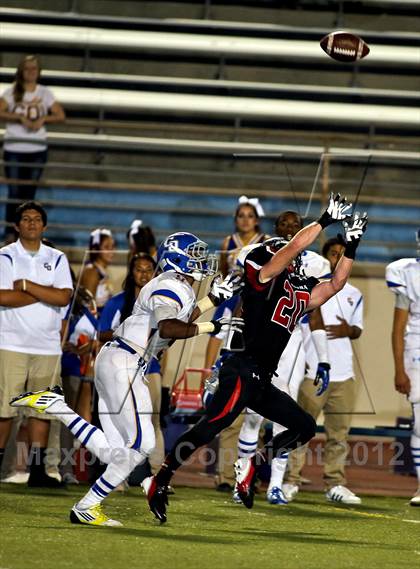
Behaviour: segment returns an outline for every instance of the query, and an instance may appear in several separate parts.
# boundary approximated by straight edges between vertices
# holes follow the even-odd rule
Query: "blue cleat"
[[[270,504],[275,505],[287,505],[288,501],[285,496],[281,488],[275,486],[267,490],[267,500]]]

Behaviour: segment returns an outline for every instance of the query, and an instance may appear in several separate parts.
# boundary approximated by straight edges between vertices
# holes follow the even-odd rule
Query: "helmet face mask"
[[[207,244],[191,233],[183,233],[179,232],[168,236],[158,249],[158,263],[161,270],[165,272],[172,271],[185,275],[190,276],[196,281],[200,281],[207,277],[216,274],[218,267],[217,256],[209,254]]]

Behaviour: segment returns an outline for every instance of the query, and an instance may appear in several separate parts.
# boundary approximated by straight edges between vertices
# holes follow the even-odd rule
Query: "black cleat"
[[[66,482],[60,481],[55,478],[43,473],[36,475],[30,474],[27,485],[34,488],[66,488]]]
[[[169,504],[168,499],[168,494],[167,485],[158,485],[155,475],[144,479],[142,483],[142,486],[146,494],[150,510],[160,522],[162,524],[167,521],[166,508]]]
[[[245,457],[240,458],[235,462],[234,467],[236,478],[236,485],[235,489],[240,499],[247,509],[253,508],[255,489],[254,491],[254,486],[256,475],[256,460],[254,456],[250,458]]]

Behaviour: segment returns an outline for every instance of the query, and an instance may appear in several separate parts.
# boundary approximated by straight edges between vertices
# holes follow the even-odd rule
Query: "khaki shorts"
[[[61,355],[47,355],[27,354],[5,350],[0,350],[0,418],[8,418],[16,416],[19,408],[12,407],[8,404],[11,398],[25,391],[37,391],[45,389],[48,386],[53,386],[61,383],[60,377],[61,371]],[[47,414],[40,414],[28,408],[26,415],[44,419],[50,419],[54,417]]]

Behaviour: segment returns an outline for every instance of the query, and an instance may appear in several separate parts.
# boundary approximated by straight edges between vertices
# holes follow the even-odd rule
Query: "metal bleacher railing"
[[[304,60],[316,63],[328,61],[322,51],[314,48],[314,42],[305,40],[276,39],[255,37],[239,37],[235,35],[208,35],[201,33],[184,33],[153,31],[133,31],[125,29],[105,29],[98,27],[34,24],[2,22],[0,43],[12,46],[27,45],[28,41],[39,46],[59,47],[76,50],[93,50],[98,49],[128,52],[179,53],[191,56],[238,57],[246,59],[261,59],[268,58],[272,60],[290,59],[295,61]],[[388,45],[372,44],[368,62],[361,65],[374,66],[395,66],[414,69],[418,66],[419,48],[415,45]],[[418,40],[418,34],[413,34],[410,39]]]
[[[60,235],[73,230],[83,238],[91,226],[70,222],[64,206],[74,211],[90,210],[95,225],[94,212],[105,214],[113,208],[119,213],[110,222],[122,239],[126,229],[126,218],[133,209],[128,196],[135,196],[136,207],[158,222],[169,212],[172,216],[164,227],[157,227],[158,236],[177,228],[173,225],[192,215],[225,219],[227,224],[203,228],[216,244],[229,229],[233,200],[241,193],[251,193],[270,201],[272,208],[280,207],[277,199],[305,202],[313,183],[307,171],[302,171],[300,185],[292,190],[289,172],[272,171],[271,179],[278,189],[271,189],[261,183],[271,174],[225,167],[211,169],[210,160],[232,161],[239,155],[269,154],[301,164],[316,164],[324,157],[324,165],[344,164],[346,172],[332,173],[324,166],[315,201],[324,196],[329,182],[345,187],[350,177],[358,177],[351,170],[352,165],[362,170],[367,160],[372,169],[384,167],[401,174],[389,178],[385,175],[370,178],[368,190],[361,193],[360,203],[375,209],[376,222],[384,227],[381,238],[371,239],[370,246],[383,250],[383,257],[411,244],[408,236],[395,241],[391,230],[403,223],[405,230],[416,224],[418,210],[416,173],[420,159],[416,138],[420,124],[419,94],[413,90],[304,85],[215,79],[201,79],[53,70],[44,70],[42,80],[49,85],[70,116],[64,133],[50,129],[48,142],[52,153],[41,184],[41,196],[53,213],[50,227]],[[314,49],[315,41],[330,30],[234,22],[142,19],[0,8],[0,44],[9,52],[26,50],[28,44],[47,53],[82,54],[86,61],[96,52],[109,53],[111,57],[177,57],[201,60],[214,59],[222,65],[227,59],[240,61],[242,66],[259,65],[264,61],[274,66],[286,63],[337,71],[345,68],[328,59],[320,49]],[[371,42],[371,54],[359,67],[372,73],[403,74],[415,78],[420,57],[420,34],[413,32],[364,32],[363,36]],[[191,117],[212,123],[214,119],[230,120],[235,129],[228,137],[238,141],[211,140],[204,128],[189,139],[180,137],[181,129],[170,136],[161,134],[173,116],[186,128]],[[295,124],[306,128],[304,140],[291,139],[286,131],[284,138],[278,131],[272,140],[284,140],[292,143],[239,142],[244,129],[241,120],[254,121],[268,130],[277,120],[292,130]],[[185,158],[183,165],[162,161],[158,166],[145,162],[138,165],[122,159],[116,164],[102,159],[114,153]],[[131,135],[138,126],[139,114],[145,122],[153,115],[159,133],[157,137]],[[176,181],[188,173],[185,160],[203,157],[203,164],[196,167],[194,180],[189,183]],[[163,204],[143,199],[149,189],[162,196],[179,195],[178,203]],[[0,71],[1,90],[10,85],[15,70],[4,66]],[[397,137],[404,133],[398,146],[389,138],[382,144],[374,131],[381,128]],[[148,184],[117,180],[119,174],[147,175]],[[220,202],[218,209],[205,203],[208,195],[230,198],[231,202]],[[121,202],[111,204],[101,200],[99,195],[118,191]],[[78,160],[76,154],[86,150],[98,154],[98,160]],[[363,133],[364,141],[342,138],[356,128]],[[318,125],[336,132],[331,139],[319,136]],[[250,140],[266,140],[266,129],[257,135],[255,129]],[[204,203],[192,205],[193,196],[200,196]],[[85,200],[82,193],[95,195],[97,200]],[[67,152],[57,160],[53,153]],[[234,180],[235,184],[228,186],[222,180]],[[121,115],[127,120],[122,128]],[[170,182],[160,179],[164,173]],[[240,187],[246,178],[246,190]],[[118,134],[108,134],[114,127]]]
[[[131,171],[140,175],[143,168],[123,165],[106,165],[90,163],[77,164],[69,158],[68,162],[48,162],[38,195],[51,213],[49,227],[54,239],[59,244],[66,244],[76,251],[83,248],[89,232],[94,225],[107,223],[123,244],[129,223],[135,215],[139,215],[154,227],[159,238],[180,228],[179,224],[185,224],[187,230],[197,230],[215,246],[219,245],[223,237],[231,229],[231,216],[237,197],[245,191],[240,188],[212,187],[209,179],[203,185],[156,183],[131,183],[99,181],[104,171]],[[232,157],[236,154],[251,154],[254,158],[267,153],[296,159],[309,158],[318,160],[325,149],[318,146],[307,147],[288,145],[276,145],[141,138],[94,134],[49,133],[50,149],[61,145],[65,148],[106,150],[130,148],[141,154],[142,150],[189,156],[199,153]],[[409,251],[414,247],[411,236],[417,225],[420,206],[415,193],[412,198],[398,196],[398,181],[393,196],[373,195],[371,184],[369,194],[362,193],[359,198],[360,207],[373,213],[372,226],[378,228],[366,242],[369,250],[365,258],[369,260],[387,261],[403,249]],[[368,156],[373,169],[386,162],[402,168],[419,164],[420,153],[395,151],[341,148],[328,148],[328,157],[343,163],[351,159],[351,164],[360,161],[364,164]],[[255,188],[251,192],[270,205],[266,221],[269,230],[279,210],[285,207],[292,207],[304,211],[308,202],[308,192],[293,191],[283,176],[277,175],[280,190],[266,190],[259,188],[259,174],[249,174],[255,181]],[[322,195],[322,186],[316,186],[314,200],[317,209]],[[97,180],[86,181],[83,174],[86,170],[98,174]],[[403,232],[402,239],[394,240],[391,230],[400,227]],[[61,172],[59,178],[49,178],[48,169]],[[306,188],[313,187],[313,180],[307,179]],[[8,202],[4,191],[0,204]],[[0,183],[4,187],[8,180],[1,178]],[[314,214],[310,209],[309,218]]]

